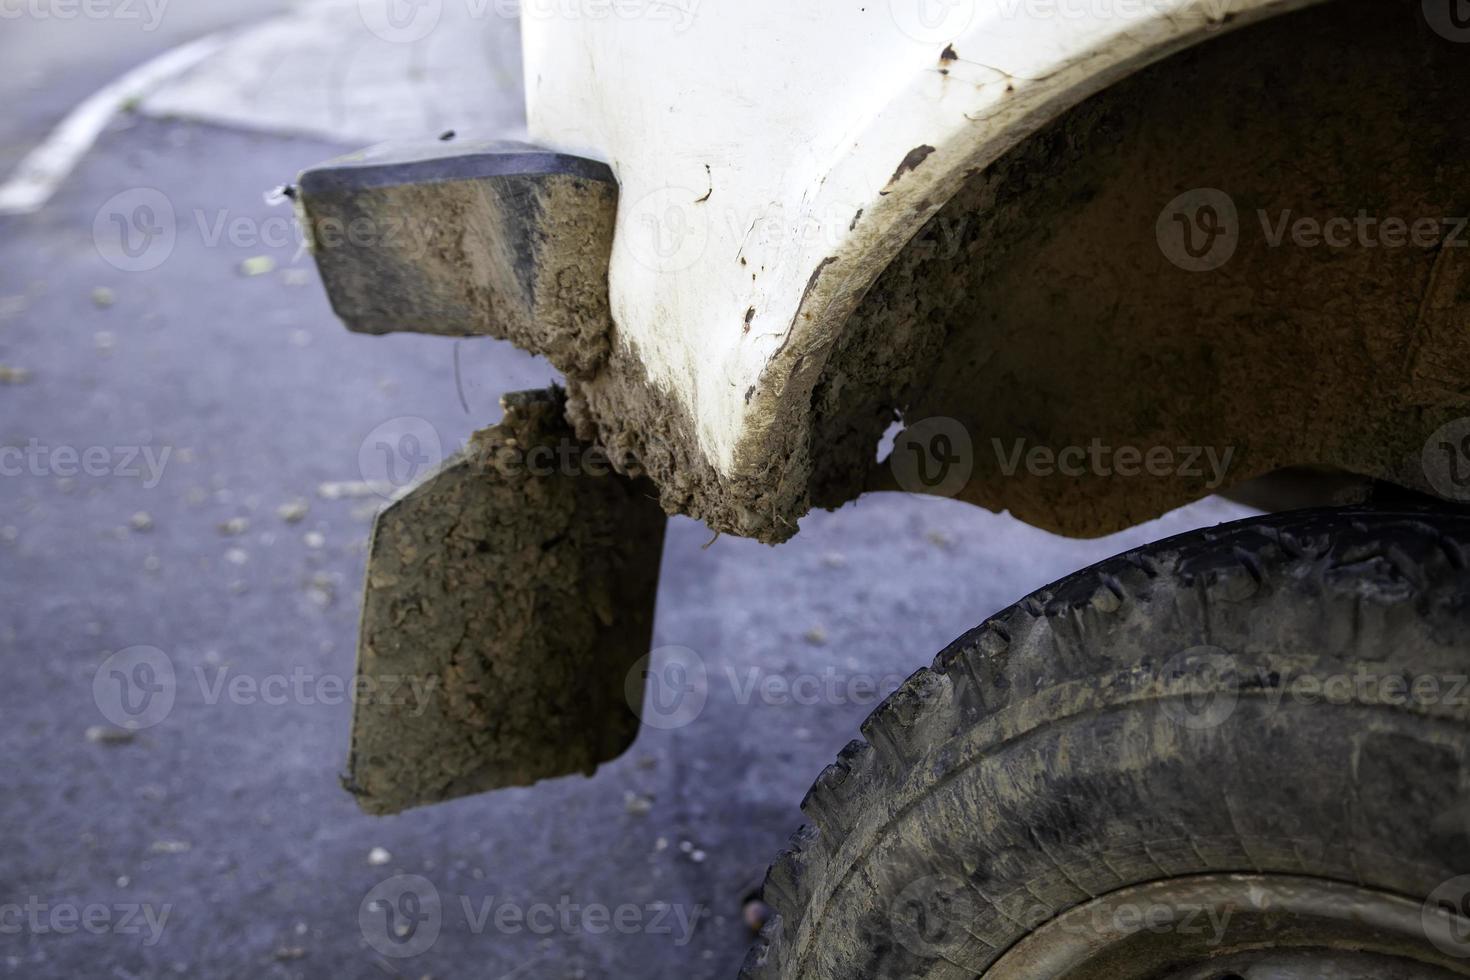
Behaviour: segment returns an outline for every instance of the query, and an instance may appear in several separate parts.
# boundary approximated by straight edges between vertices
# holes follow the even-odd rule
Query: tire
[[[745,979],[1028,976],[1002,967],[1067,911],[1178,882],[1297,888],[1296,896],[1346,890],[1432,932],[1469,907],[1470,813],[1470,686],[1470,516],[1407,508],[1388,512],[1359,507],[1268,516],[1181,535],[1109,559],[1042,589],[960,637],[878,707],[801,803],[808,820],[767,875],[764,895],[774,914],[744,964]],[[1346,973],[1226,973],[1212,976],[1449,976],[1470,973],[1470,945],[1452,949],[1427,934],[1379,936],[1356,914],[1322,932],[1296,925],[1280,908],[1242,912],[1250,925],[1205,949],[1160,917],[1162,943],[1142,945],[1144,929],[1114,952],[1127,967],[1065,976],[1165,977],[1195,962],[1180,949],[1216,959],[1238,948],[1333,947],[1332,956],[1410,956],[1427,971]]]

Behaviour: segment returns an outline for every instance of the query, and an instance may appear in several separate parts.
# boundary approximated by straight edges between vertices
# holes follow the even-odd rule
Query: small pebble
[[[138,511],[132,515],[129,522],[131,527],[136,531],[148,531],[152,529],[154,525],[151,515],[144,511]]]
[[[805,632],[803,636],[804,640],[809,644],[815,646],[822,646],[826,644],[827,640],[827,633],[822,627],[813,627]]]
[[[249,560],[249,556],[247,552],[242,549],[236,548],[232,548],[227,551],[224,556],[226,561],[232,564],[238,565],[242,565]]]
[[[131,743],[136,737],[136,732],[104,726],[92,726],[86,729],[86,737],[88,741],[98,744],[111,745],[119,745]]]
[[[313,531],[306,533],[303,537],[303,541],[308,548],[315,550],[324,547],[326,540],[323,534]]]
[[[24,368],[0,364],[0,384],[19,385],[28,383],[31,379],[32,375],[30,371]]]
[[[366,481],[342,481],[322,483],[318,487],[318,495],[324,499],[331,500],[347,498],[358,498],[379,495],[381,488],[379,484]]]
[[[268,274],[276,269],[276,263],[274,258],[268,255],[250,257],[241,263],[239,269],[242,275],[248,277],[254,277]]]
[[[106,287],[99,286],[93,289],[91,296],[92,301],[95,306],[102,309],[109,308],[115,304],[115,297],[113,291]]]
[[[753,935],[760,932],[770,918],[771,910],[761,899],[753,898],[746,901],[742,910],[742,917],[747,927]]]
[[[228,536],[236,536],[244,533],[249,529],[250,525],[249,519],[244,517],[234,517],[218,525],[218,529],[220,533]]]
[[[296,523],[304,519],[309,510],[309,502],[299,498],[278,507],[276,511],[277,517],[288,523]]]
[[[388,864],[392,859],[391,853],[383,847],[373,847],[368,854],[368,864],[374,866],[380,866]]]

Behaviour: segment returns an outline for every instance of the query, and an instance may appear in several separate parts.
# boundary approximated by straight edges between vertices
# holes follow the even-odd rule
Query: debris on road
[[[237,536],[243,534],[249,529],[250,523],[248,518],[237,516],[219,524],[218,529],[221,534],[228,536]]]
[[[326,482],[319,484],[317,492],[320,497],[327,500],[350,499],[374,496],[388,496],[396,489],[385,481],[340,481],[338,482]]]
[[[85,734],[88,741],[96,744],[111,745],[121,745],[131,743],[136,737],[136,732],[129,730],[98,725],[87,728]]]
[[[277,508],[276,513],[279,518],[287,523],[297,523],[304,519],[309,510],[309,502],[301,498],[296,499],[281,505]]]

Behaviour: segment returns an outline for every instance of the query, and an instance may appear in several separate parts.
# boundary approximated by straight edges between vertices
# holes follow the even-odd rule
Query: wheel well
[[[833,507],[865,490],[897,488],[887,466],[873,464],[874,448],[893,419],[954,418],[971,437],[974,471],[958,497],[1063,533],[1094,536],[1129,526],[1223,487],[1290,466],[1320,466],[1432,492],[1421,461],[1426,439],[1447,420],[1470,414],[1470,228],[1470,122],[1463,112],[1463,93],[1470,90],[1470,47],[1450,42],[1425,24],[1419,3],[1339,0],[1243,28],[1163,60],[1076,106],[966,181],[875,282],[843,329],[813,392],[811,500]],[[1131,480],[1088,461],[1079,475],[1026,464],[1027,451],[1093,446],[1173,449],[1173,470]],[[1220,264],[1182,250],[1185,230],[1206,241],[1203,206],[1235,211],[1233,252]],[[1182,449],[1230,454],[1224,479],[1185,470]]]

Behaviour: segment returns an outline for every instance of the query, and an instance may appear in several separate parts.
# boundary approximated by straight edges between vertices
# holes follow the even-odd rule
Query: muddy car
[[[1075,0],[849,0],[817,6],[751,0],[593,17],[522,14],[528,131],[506,141],[382,145],[305,172],[294,191],[336,313],[353,331],[502,337],[554,364],[565,386],[504,396],[504,417],[383,512],[372,539],[358,659],[365,682],[427,675],[438,695],[359,702],[345,784],[368,812],[384,813],[595,768],[625,751],[651,716],[679,711],[682,665],[648,651],[666,515],[776,545],[797,533],[802,515],[879,491],[945,495],[1078,538],[1117,532],[1214,492],[1254,505],[1261,516],[1160,541],[1074,573],[974,626],[886,699],[804,799],[806,818],[763,886],[772,912],[743,969],[748,978],[1402,978],[1470,975],[1470,765],[1466,752],[1470,691],[1470,164],[1470,23],[1454,0]]]

